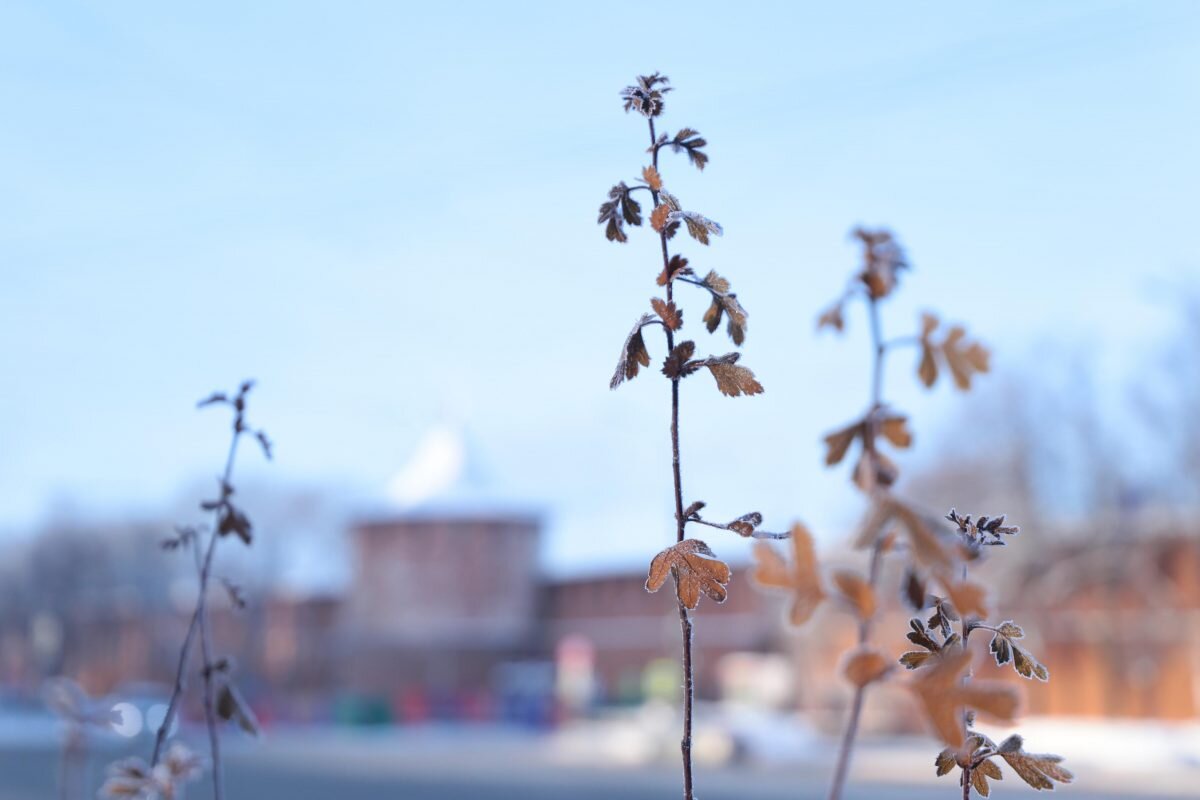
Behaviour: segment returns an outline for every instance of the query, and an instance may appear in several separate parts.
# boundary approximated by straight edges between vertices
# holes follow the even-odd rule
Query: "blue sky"
[[[190,409],[198,396],[251,375],[261,381],[252,413],[279,441],[276,465],[246,464],[253,478],[383,488],[433,425],[463,424],[500,490],[547,507],[554,521],[546,559],[554,569],[630,561],[659,548],[671,531],[666,382],[652,375],[610,394],[606,383],[625,333],[654,289],[656,243],[648,234],[616,247],[593,222],[608,186],[636,177],[645,161],[645,121],[623,113],[616,93],[638,73],[662,69],[675,84],[662,125],[700,129],[713,161],[701,175],[680,160],[664,161],[664,178],[686,204],[722,222],[727,234],[710,248],[683,245],[696,267],[728,274],[752,318],[743,357],[768,387],[765,396],[730,401],[702,380],[684,384],[685,489],[723,517],[759,508],[777,528],[801,516],[833,536],[859,508],[843,474],[821,469],[819,436],[866,405],[865,320],[852,315],[847,337],[813,336],[813,315],[839,291],[858,256],[845,234],[856,223],[894,227],[917,265],[886,318],[896,334],[912,329],[921,308],[939,309],[992,346],[999,369],[1035,368],[1046,350],[1078,350],[1092,358],[1101,379],[1120,374],[1170,331],[1169,292],[1200,272],[1195,220],[1200,104],[1200,7],[1190,3],[694,3],[649,14],[642,4],[324,4],[290,3],[175,5],[8,3],[0,10],[0,271],[0,372],[0,528],[22,531],[63,498],[103,512],[159,508],[187,482],[214,472],[224,446],[221,424]],[[930,394],[912,389],[906,355],[889,377],[894,402],[913,413],[918,442],[935,440],[940,422],[972,401],[943,387]],[[699,331],[699,342],[719,354],[729,343]],[[691,296],[686,316],[697,322],[704,300]]]

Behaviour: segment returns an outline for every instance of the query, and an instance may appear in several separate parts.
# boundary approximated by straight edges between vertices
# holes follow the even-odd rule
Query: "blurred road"
[[[606,800],[664,800],[680,796],[677,770],[669,765],[601,769],[494,758],[476,758],[468,746],[457,759],[452,753],[428,759],[397,752],[394,759],[380,758],[382,751],[369,745],[353,757],[308,757],[237,746],[230,756],[227,773],[228,795],[234,800],[250,798],[287,798],[291,800],[475,800],[484,796],[490,800]],[[701,768],[697,776],[704,800],[804,800],[824,797],[824,773],[792,766]],[[42,746],[0,751],[0,800],[51,800],[57,797],[55,786],[56,752]],[[847,800],[924,800],[959,796],[950,777],[935,785],[928,783],[900,785],[858,781],[847,794]],[[1136,796],[1127,791],[1104,791],[1102,785],[1073,785],[1062,790],[1072,800],[1103,800]],[[91,758],[89,786],[98,786],[103,773],[102,764],[124,753],[106,752]],[[1032,796],[1032,792],[1010,777],[995,789],[1004,797]],[[194,784],[187,793],[193,800],[208,796],[206,784]],[[1153,794],[1153,786],[1144,787],[1152,793],[1135,795],[1150,800],[1170,796]]]

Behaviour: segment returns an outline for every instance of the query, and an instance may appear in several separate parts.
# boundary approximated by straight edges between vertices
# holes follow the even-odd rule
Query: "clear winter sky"
[[[711,165],[702,173],[668,155],[662,173],[686,205],[721,221],[727,234],[710,248],[683,243],[696,268],[728,274],[751,317],[743,358],[768,388],[760,398],[721,398],[704,374],[683,384],[685,491],[723,518],[760,508],[775,528],[801,516],[832,537],[860,507],[842,472],[822,469],[819,435],[863,410],[867,391],[865,321],[855,309],[846,338],[813,335],[814,315],[841,289],[858,253],[845,234],[857,222],[897,229],[916,266],[884,323],[895,335],[912,331],[921,308],[939,308],[993,346],[998,369],[1036,368],[1043,351],[1078,348],[1093,354],[1101,374],[1120,374],[1170,331],[1170,290],[1200,272],[1197,189],[1200,172],[1200,4],[1187,2],[563,3],[27,3],[8,0],[0,19],[0,529],[24,532],[59,502],[112,514],[163,507],[188,482],[214,474],[224,449],[224,420],[192,411],[202,394],[256,376],[252,413],[279,443],[276,464],[245,460],[250,477],[278,482],[330,482],[380,493],[433,425],[463,425],[499,491],[538,502],[552,515],[546,563],[557,569],[639,561],[671,536],[667,384],[654,371],[613,393],[606,386],[625,333],[655,289],[657,240],[642,231],[618,247],[595,224],[596,208],[613,182],[635,179],[646,160],[646,122],[622,111],[617,92],[637,74],[662,69],[673,81],[663,128],[696,127],[710,140]],[[970,397],[911,389],[912,356],[894,361],[892,400],[913,413],[918,443],[930,443]],[[699,331],[700,348],[725,353],[729,340]],[[705,301],[686,292],[686,319],[697,324]]]

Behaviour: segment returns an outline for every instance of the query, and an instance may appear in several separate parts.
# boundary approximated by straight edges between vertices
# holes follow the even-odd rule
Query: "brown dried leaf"
[[[215,709],[220,718],[227,721],[235,721],[242,730],[256,738],[259,734],[259,727],[256,717],[236,688],[228,683],[223,683],[220,687],[216,698]]]
[[[731,397],[761,394],[764,390],[750,369],[735,363],[741,354],[737,353],[731,353],[723,356],[692,363],[708,367],[716,382],[719,390],[723,394]]]
[[[933,333],[940,323],[937,317],[926,312],[922,318],[922,331],[920,338],[921,357],[918,368],[918,377],[926,387],[932,387],[936,382],[938,375],[938,367],[931,338]]]
[[[674,380],[690,375],[699,368],[689,361],[695,351],[695,345],[693,341],[687,340],[675,346],[675,347],[665,360],[662,370],[663,374]]]
[[[678,599],[688,609],[695,609],[702,593],[720,604],[728,597],[726,588],[731,576],[729,567],[717,558],[705,543],[696,539],[687,539],[662,551],[652,560],[645,585],[648,592],[656,592],[664,583],[668,574],[674,578]]]
[[[615,389],[623,382],[636,376],[639,370],[639,366],[649,366],[650,357],[646,348],[642,332],[643,327],[654,319],[651,314],[644,314],[638,321],[627,337],[619,360],[610,383],[610,389]]]
[[[937,770],[937,776],[942,776],[950,772],[954,767],[958,766],[957,750],[950,748],[946,748],[941,751],[935,760],[935,766]]]
[[[669,208],[664,204],[660,204],[652,210],[650,217],[650,223],[652,228],[657,232],[662,233],[668,224],[668,217],[671,212]]]
[[[925,582],[919,573],[910,567],[906,572],[904,583],[904,598],[909,606],[914,610],[919,611],[926,607],[928,594]]]
[[[835,584],[845,599],[851,604],[860,620],[866,620],[873,616],[876,606],[874,591],[864,578],[855,572],[844,570],[837,570],[832,576]]]
[[[1036,754],[1026,753],[1023,749],[1023,740],[1021,736],[1014,734],[1003,741],[998,748],[999,754],[1020,777],[1033,788],[1039,790],[1053,790],[1055,781],[1064,784],[1070,784],[1074,779],[1074,775],[1068,770],[1061,766],[1062,757],[1054,754]]]
[[[640,226],[642,222],[640,205],[631,197],[629,187],[623,181],[610,189],[609,200],[602,204],[599,209],[598,224],[607,223],[606,230],[606,239],[623,243],[627,241],[627,236],[622,228],[624,224]]]
[[[954,326],[941,344],[941,351],[947,366],[951,372],[957,387],[962,390],[969,390],[973,375],[977,373],[986,373],[989,369],[989,353],[983,346],[976,342],[968,344],[964,343],[965,331],[961,326]]]
[[[974,770],[982,773],[992,780],[1003,780],[1003,775],[999,766],[994,762],[989,759],[984,759],[975,766]]]
[[[657,314],[662,320],[668,329],[674,331],[679,330],[682,326],[682,311],[677,307],[673,301],[665,301],[657,297],[653,297],[650,301],[652,307]]]
[[[743,537],[752,537],[757,527],[761,525],[764,520],[760,512],[750,512],[727,524],[725,527]]]
[[[900,522],[906,532],[912,554],[918,564],[932,571],[944,570],[952,564],[952,558],[937,536],[914,510],[899,501],[892,499],[887,504],[890,515]]]
[[[975,769],[970,772],[972,786],[979,795],[983,797],[987,797],[991,794],[986,774],[978,769]]]
[[[666,267],[657,279],[658,286],[665,286],[672,280],[681,275],[688,275],[692,274],[692,270],[688,266],[688,260],[678,255],[671,257]]]
[[[706,146],[707,142],[700,136],[698,132],[689,128],[682,128],[670,142],[673,151],[677,152],[681,149],[686,150],[690,162],[702,171],[708,160],[708,156],[700,149]]]
[[[710,305],[706,311],[702,319],[709,333],[715,332],[722,319],[724,311],[724,307],[719,296],[714,296]]]
[[[702,280],[702,284],[714,292],[721,295],[729,293],[730,289],[730,283],[714,271],[710,271]]]
[[[908,651],[901,656],[899,661],[906,669],[913,670],[918,668],[929,662],[932,659],[936,659],[937,654],[929,651]]]
[[[900,415],[887,415],[878,420],[879,433],[895,446],[899,448],[908,448],[912,442],[912,434],[908,427],[907,417]]]
[[[828,467],[841,463],[855,439],[863,435],[865,424],[861,421],[857,421],[845,427],[825,435],[824,440],[827,448],[825,462]]]
[[[839,332],[844,331],[845,324],[843,312],[843,302],[840,300],[822,311],[817,320],[817,329],[818,331],[826,327],[832,328]]]
[[[861,646],[848,652],[843,663],[842,670],[843,675],[853,686],[862,687],[868,684],[882,679],[892,670],[892,666],[887,657],[877,650],[865,646]]]
[[[1047,668],[1026,651],[1013,645],[1013,658],[1014,668],[1019,675],[1028,679],[1036,679],[1044,682],[1048,681],[1049,675]]]
[[[661,178],[656,168],[652,165],[643,168],[643,178],[647,185],[654,191],[661,191],[663,184]]]
[[[894,484],[898,477],[899,470],[897,465],[889,458],[876,450],[864,448],[854,469],[853,478],[855,484],[865,493],[871,494],[878,487],[887,488]]]
[[[983,618],[987,617],[986,598],[986,589],[978,584],[967,581],[959,582],[944,580],[943,585],[956,611],[961,615],[971,615]]]
[[[790,567],[771,545],[764,542],[757,542],[754,549],[756,565],[752,578],[755,582],[764,587],[790,590],[794,596],[789,616],[792,625],[800,625],[808,620],[825,596],[820,580],[812,535],[802,523],[796,523],[791,530],[792,562]]]
[[[973,681],[964,685],[961,681],[971,662],[971,653],[959,647],[945,648],[931,668],[921,671],[913,681],[911,687],[935,731],[946,744],[955,748],[962,747],[965,737],[963,708],[975,709],[1002,722],[1010,722],[1017,709],[1016,693],[1007,685],[990,682]]]

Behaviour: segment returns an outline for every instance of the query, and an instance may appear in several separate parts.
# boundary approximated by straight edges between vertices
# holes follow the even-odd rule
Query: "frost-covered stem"
[[[868,296],[868,304],[874,356],[873,367],[871,410],[880,407],[882,400],[882,385],[884,358],[886,351],[886,345],[883,340],[882,336],[878,310],[878,302],[875,298]]]
[[[967,765],[962,767],[963,800],[970,800],[972,764],[968,761]],[[961,614],[961,636],[963,650],[967,650],[969,635],[973,627],[968,621],[966,614]],[[964,742],[968,728],[968,712],[964,707],[963,718]],[[971,679],[971,672],[969,668],[962,680],[967,684]],[[967,576],[967,568],[965,563],[962,568],[962,574],[964,581]]]
[[[682,665],[684,676],[684,706],[683,735],[681,741],[681,751],[683,775],[684,800],[694,800],[693,789],[691,743],[694,693],[694,675],[692,661],[692,625],[688,610],[681,599],[678,604],[682,636]],[[671,382],[671,422],[672,468],[676,520],[677,524],[677,542],[684,541],[686,521],[683,512],[683,497],[681,477],[679,419],[679,377],[672,377]],[[669,277],[669,253],[665,228],[660,232],[660,239],[664,273]],[[655,147],[656,135],[654,121],[652,117],[648,120],[653,156],[652,164],[657,171],[659,148]],[[674,335],[669,326],[664,325],[668,351],[674,351]],[[666,297],[669,304],[673,299],[673,281],[668,279],[666,285]],[[659,192],[652,190],[654,206],[659,205]]]
[[[840,800],[848,774],[849,766],[857,736],[866,689],[865,685],[855,687],[849,714],[844,731],[828,796],[828,800]],[[872,550],[868,574],[868,583],[873,591],[877,583],[882,553],[882,540],[877,540]],[[860,621],[858,631],[858,646],[865,645],[869,639],[872,619],[868,618]]]
[[[166,713],[156,735],[150,766],[156,765],[161,757],[164,744],[179,707],[186,682],[186,670],[192,646],[198,632],[207,629],[207,591],[213,558],[219,536],[219,522],[220,508],[214,511],[214,523],[204,558],[199,569],[199,588],[197,602],[181,649],[172,693]],[[236,420],[221,482],[221,491],[224,498],[228,494],[239,439],[243,431],[239,416]],[[205,681],[205,702],[206,718],[214,708],[211,695],[211,660],[209,652],[203,652],[203,670]],[[221,769],[219,747],[215,745],[212,749],[212,767],[214,779],[214,793],[217,798],[221,797],[220,779]],[[215,739],[215,723],[209,721],[210,745]],[[202,632],[202,649],[207,650],[207,634]]]
[[[204,687],[204,709],[210,746],[214,799],[221,800],[224,793],[217,718],[214,695],[214,660],[212,655],[211,628],[205,601],[205,610],[201,612],[200,629]],[[205,561],[206,565],[211,564],[211,559],[217,535],[214,531]],[[207,575],[202,578],[202,584],[207,585]]]

